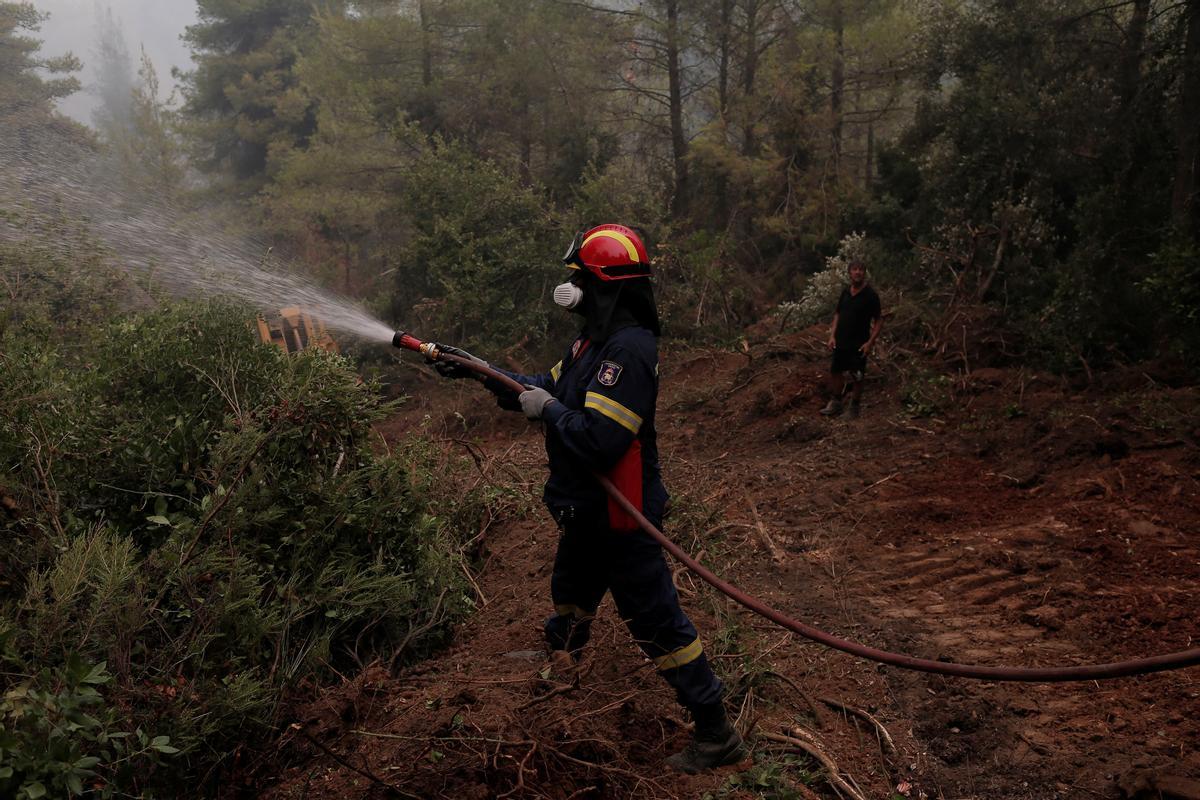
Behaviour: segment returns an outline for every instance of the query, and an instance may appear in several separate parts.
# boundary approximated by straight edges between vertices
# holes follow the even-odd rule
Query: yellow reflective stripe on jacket
[[[561,375],[562,367],[562,362],[561,360],[550,369],[550,374],[552,379],[556,384]]]
[[[589,612],[582,608],[575,605],[564,604],[555,606],[556,613],[560,616],[568,616],[573,617],[578,620],[583,621],[590,619],[594,616],[594,612]]]
[[[697,638],[690,644],[665,655],[653,659],[657,669],[663,671],[680,667],[698,658],[702,652],[701,640]]]
[[[603,395],[593,392],[587,392],[585,398],[585,408],[592,409],[615,421],[636,435],[643,421],[641,417],[619,403]]]

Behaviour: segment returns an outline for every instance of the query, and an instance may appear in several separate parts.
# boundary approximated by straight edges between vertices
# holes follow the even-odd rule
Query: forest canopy
[[[202,3],[200,22],[187,33],[200,61],[188,78],[179,122],[195,163],[258,215],[264,228],[322,265],[331,282],[405,319],[432,301],[451,320],[506,261],[538,275],[573,229],[613,218],[640,226],[659,247],[664,294],[682,310],[668,330],[678,336],[736,329],[797,294],[847,235],[861,233],[878,244],[873,267],[884,285],[925,292],[930,340],[960,311],[976,319],[998,309],[1023,351],[1051,356],[1060,367],[1148,356],[1195,333],[1196,181],[1200,109],[1200,14],[1194,2],[954,2],[930,0],[731,0],[586,3],[541,0],[496,4],[471,0],[335,3],[313,10],[290,3]],[[544,300],[518,281],[512,309],[499,297],[483,301],[536,333]],[[513,333],[466,325],[457,330],[435,322],[436,331],[470,343],[512,344]]]
[[[181,102],[162,103],[155,66],[143,57],[138,73],[115,25],[100,26],[98,144],[122,159],[122,179],[267,240],[340,292],[359,298],[385,317],[470,346],[506,348],[537,342],[552,323],[546,303],[558,253],[575,230],[612,219],[639,227],[653,244],[669,336],[724,338],[795,300],[851,235],[865,235],[878,285],[919,301],[911,312],[926,344],[944,350],[958,319],[1005,339],[987,358],[1038,357],[1060,370],[1189,351],[1195,340],[1200,21],[1195,1],[740,0],[607,2],[440,0],[343,0],[313,5],[282,0],[197,0],[198,21],[186,31],[196,68],[181,75]],[[33,6],[3,3],[0,28],[14,62],[0,80],[3,114],[10,124],[62,126],[52,101],[75,89],[73,57],[39,57]]]

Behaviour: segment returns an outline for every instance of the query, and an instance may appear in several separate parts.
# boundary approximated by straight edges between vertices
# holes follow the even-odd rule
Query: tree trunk
[[[835,45],[831,81],[831,144],[834,177],[840,175],[840,166],[842,146],[845,71],[844,56],[844,8],[842,0],[835,0],[833,8],[833,29]]]
[[[1186,13],[1187,30],[1181,72],[1181,86],[1176,120],[1177,128],[1176,136],[1178,151],[1172,200],[1172,218],[1177,228],[1195,238],[1197,234],[1196,201],[1198,158],[1200,154],[1200,0],[1187,0]]]
[[[1113,123],[1112,139],[1121,150],[1121,164],[1118,182],[1120,196],[1134,196],[1137,181],[1143,171],[1144,161],[1139,155],[1150,145],[1148,127],[1139,115],[1137,100],[1140,88],[1147,24],[1151,0],[1134,0],[1133,10],[1130,17],[1120,58],[1119,85],[1120,106]]]
[[[1141,69],[1147,24],[1151,0],[1134,0],[1133,9],[1126,35],[1121,57],[1121,87],[1122,111],[1128,109],[1137,93],[1141,78]]]
[[[718,39],[718,96],[719,114],[723,122],[726,120],[729,104],[728,86],[729,82],[729,67],[730,63],[732,15],[734,0],[721,0]]]
[[[519,171],[519,177],[522,184],[529,187],[532,183],[532,127],[530,101],[527,95],[522,91],[520,114],[520,121],[518,125]]]
[[[868,121],[864,177],[864,186],[869,192],[873,186],[874,170],[874,162],[875,140],[873,121]]]
[[[421,33],[421,64],[422,86],[428,90],[432,83],[432,60],[431,37],[431,25],[428,18],[425,0],[421,0],[418,4],[418,10]]]
[[[665,5],[667,20],[666,45],[669,91],[669,111],[675,184],[672,201],[672,214],[677,217],[686,213],[688,205],[689,180],[686,160],[687,152],[687,144],[684,132],[683,121],[678,12],[679,12],[679,0],[666,0]]]
[[[760,5],[758,0],[749,0],[746,5],[746,34],[742,88],[746,101],[748,117],[744,128],[743,155],[750,157],[756,156],[759,150],[753,115],[754,111],[750,98],[754,97],[758,56],[758,14]]]
[[[718,36],[718,109],[721,126],[722,143],[728,146],[729,77],[732,41],[732,16],[734,0],[721,0]],[[723,224],[728,225],[730,218],[729,184],[726,175],[720,174],[715,181],[716,218]]]
[[[411,117],[429,137],[433,137],[440,128],[438,105],[434,95],[433,56],[433,45],[434,35],[428,0],[419,0],[417,6],[420,34],[419,53],[421,76],[421,88],[416,92],[408,110]]]

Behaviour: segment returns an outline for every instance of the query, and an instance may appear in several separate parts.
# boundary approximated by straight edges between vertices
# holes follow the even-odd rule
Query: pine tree
[[[22,32],[36,32],[48,15],[37,11],[29,2],[0,2],[0,120],[18,129],[50,125],[66,129],[75,127],[54,113],[54,102],[79,90],[80,84],[77,78],[70,74],[80,69],[80,62],[72,54],[56,57],[39,57],[41,41]],[[62,77],[44,78],[41,73]]]
[[[292,0],[198,0],[199,23],[189,27],[184,38],[191,44],[197,69],[183,76],[184,109],[197,166],[215,177],[230,178],[229,190],[244,198],[260,190],[266,181],[272,148],[303,146],[315,130],[316,108],[299,88],[295,72],[296,61],[310,43],[316,29],[314,6]]]
[[[88,89],[99,98],[99,104],[92,114],[93,125],[105,138],[113,138],[127,131],[130,123],[134,85],[134,71],[127,44],[111,8],[97,6],[95,64],[96,84]]]

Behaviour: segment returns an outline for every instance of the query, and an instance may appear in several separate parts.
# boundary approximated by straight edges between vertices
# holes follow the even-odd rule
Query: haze
[[[84,64],[78,76],[85,88],[58,103],[60,112],[84,123],[90,123],[92,110],[97,106],[97,98],[87,90],[95,81],[95,52],[97,48],[97,19],[106,7],[110,9],[123,34],[136,71],[142,46],[153,62],[159,78],[163,100],[169,95],[174,87],[170,72],[173,67],[191,69],[190,53],[180,38],[186,27],[197,21],[195,0],[32,0],[36,9],[51,15],[36,35],[43,40],[42,56],[56,56],[72,51]]]

